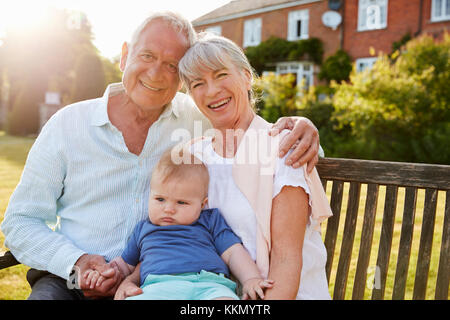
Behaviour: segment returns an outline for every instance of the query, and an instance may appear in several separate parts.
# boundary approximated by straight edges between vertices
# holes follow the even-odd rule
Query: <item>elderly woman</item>
[[[283,158],[279,158],[276,151],[270,149],[272,139],[268,135],[271,125],[254,113],[252,88],[253,74],[252,69],[244,53],[235,43],[223,37],[203,33],[181,60],[179,64],[180,75],[199,109],[211,122],[215,130],[213,136],[192,142],[191,151],[207,165],[210,176],[209,196],[209,207],[219,208],[228,224],[242,240],[243,244],[257,264],[263,276],[274,280],[274,287],[266,290],[265,299],[330,299],[325,271],[326,251],[320,235],[320,222],[332,215],[315,168],[310,175],[304,166],[296,169],[285,164],[287,155]]]

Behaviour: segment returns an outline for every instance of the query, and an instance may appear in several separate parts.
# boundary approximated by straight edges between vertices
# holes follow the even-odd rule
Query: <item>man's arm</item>
[[[5,235],[5,244],[19,261],[33,268],[44,270],[67,279],[75,263],[85,252],[77,247],[65,236],[52,230],[48,227],[47,222],[57,223],[57,200],[63,194],[65,174],[65,163],[60,151],[58,137],[61,133],[54,115],[47,123],[31,149],[28,156],[21,179],[10,200],[2,225],[2,230]]]

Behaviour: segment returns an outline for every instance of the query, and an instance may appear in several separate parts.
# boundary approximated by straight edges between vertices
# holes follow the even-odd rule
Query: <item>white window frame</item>
[[[376,57],[370,57],[366,58],[362,58],[356,59],[355,63],[356,65],[356,70],[357,72],[361,72],[368,69],[371,69],[378,58]],[[359,65],[363,64],[364,66],[362,67]]]
[[[450,0],[432,0],[431,11],[431,21],[434,22],[442,21],[446,21],[450,20]],[[437,10],[439,9],[441,10],[440,15],[436,15],[436,10]],[[447,8],[449,8],[448,10],[447,12]],[[440,4],[440,9],[439,7]]]
[[[357,31],[364,31],[382,29],[387,27],[388,11],[388,0],[359,0],[358,7],[358,22]]]
[[[308,8],[303,10],[291,11],[288,15],[288,35],[287,40],[292,41],[300,40],[309,38],[309,12]],[[298,23],[300,20],[300,30],[298,30]]]
[[[259,45],[261,41],[262,23],[262,18],[256,18],[252,19],[246,20],[244,22],[243,45],[243,47],[255,46]]]
[[[218,26],[212,26],[205,29],[206,32],[214,33],[215,34],[221,36],[222,31],[222,27],[220,25]]]
[[[276,68],[276,75],[289,74],[297,74],[297,81],[296,85],[299,86],[302,79],[306,79],[305,88],[307,89],[314,84],[314,64],[309,62],[295,62],[283,62],[277,63]]]

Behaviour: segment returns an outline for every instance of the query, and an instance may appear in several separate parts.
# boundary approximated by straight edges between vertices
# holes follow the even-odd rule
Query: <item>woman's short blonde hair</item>
[[[195,79],[200,77],[202,73],[208,70],[218,70],[234,66],[239,70],[246,71],[250,74],[252,84],[256,75],[245,54],[237,44],[227,38],[206,32],[198,33],[196,41],[188,50],[179,63],[179,71],[180,77],[189,93],[191,82]],[[252,107],[255,99],[252,89],[249,93],[249,97]]]

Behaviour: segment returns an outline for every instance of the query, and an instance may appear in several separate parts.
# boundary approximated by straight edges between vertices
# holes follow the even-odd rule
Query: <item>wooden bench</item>
[[[436,283],[432,284],[435,299],[448,299],[450,272],[450,166],[408,163],[329,158],[320,159],[317,167],[324,186],[326,187],[328,181],[332,182],[330,202],[334,216],[328,219],[324,242],[328,253],[326,269],[327,278],[330,279],[333,261],[339,258],[334,285],[333,299],[344,299],[348,284],[351,257],[354,250],[355,231],[358,219],[363,219],[356,270],[351,291],[353,299],[363,299],[367,283],[367,277],[374,233],[375,219],[381,186],[385,186],[385,197],[378,251],[374,273],[374,284],[371,295],[371,299],[385,299],[385,294],[388,269],[392,244],[399,188],[404,187],[404,195],[403,214],[401,220],[401,231],[395,273],[395,278],[390,299],[404,299],[408,270],[410,262],[412,242],[415,224],[416,206],[419,188],[425,190],[423,213],[417,261],[414,271],[415,275],[412,299],[425,299],[429,276],[431,249],[439,251],[439,265],[436,278]],[[340,209],[343,201],[344,187],[345,182],[349,182],[348,199],[339,257],[335,253],[339,225],[344,216]],[[439,214],[444,216],[441,230],[434,230],[437,211],[437,197],[440,189],[445,196],[445,208]],[[358,215],[362,184],[367,184],[364,214]],[[433,237],[435,232],[442,234],[440,248],[433,245]]]
[[[351,299],[363,299],[365,291],[372,277],[374,282],[371,299],[405,299],[408,270],[410,263],[416,212],[416,205],[419,189],[425,189],[425,196],[419,248],[415,270],[414,288],[412,299],[425,299],[428,282],[432,249],[439,250],[439,266],[437,272],[436,281],[433,285],[435,299],[448,299],[450,274],[450,166],[331,158],[322,158],[317,166],[325,189],[329,187],[331,195],[330,203],[334,214],[326,223],[325,244],[328,253],[326,269],[327,278],[330,279],[333,263],[336,259],[337,265],[334,286],[333,299],[345,299],[347,289],[352,291]],[[391,252],[399,188],[404,188],[405,196],[398,255],[395,271],[395,279],[392,290],[392,297],[385,297],[387,276]],[[372,270],[369,265],[376,221],[377,207],[381,188],[385,188],[384,206],[376,265]],[[349,273],[352,255],[356,249],[354,245],[358,219],[362,219],[362,228],[354,278],[350,281]],[[444,216],[441,230],[434,229],[437,212],[437,200],[439,189],[445,193],[445,208],[443,213],[438,212]],[[0,269],[19,263],[8,252],[4,257],[0,257]],[[364,214],[358,215],[359,206],[362,196],[362,186],[367,184]],[[433,236],[436,231],[442,234],[440,248],[433,245]],[[348,194],[347,207],[345,215],[342,211],[344,194]],[[339,232],[342,236],[340,250],[336,250]],[[350,183],[348,193],[344,191],[346,183]],[[340,231],[340,221],[344,219],[343,231]]]

